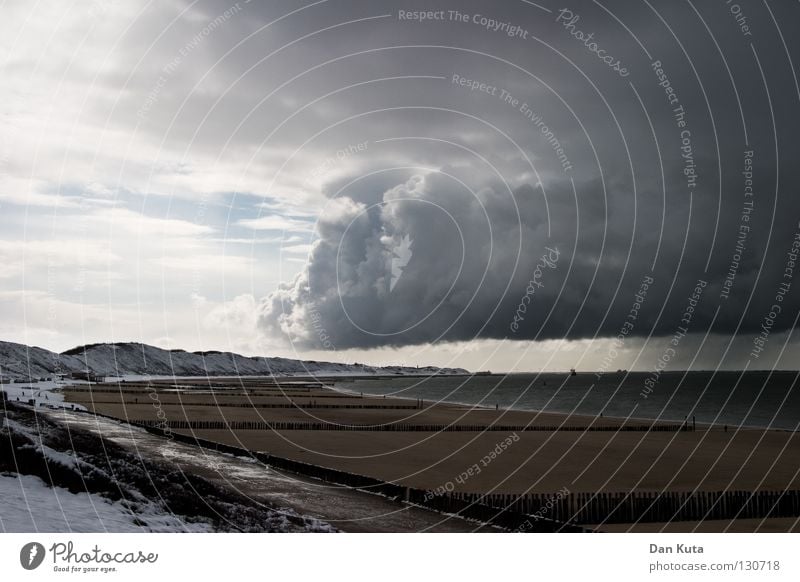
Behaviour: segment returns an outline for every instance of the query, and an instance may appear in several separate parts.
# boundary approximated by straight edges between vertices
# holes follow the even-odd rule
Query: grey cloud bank
[[[482,13],[478,5],[431,12],[396,12],[399,23],[383,22],[378,26],[396,43],[427,38],[434,46],[388,51],[379,58],[387,66],[406,70],[409,56],[427,55],[426,73],[440,73],[449,87],[433,83],[405,91],[406,99],[383,92],[392,111],[370,115],[369,128],[352,123],[357,136],[364,130],[375,144],[364,167],[327,189],[329,205],[320,212],[317,240],[301,273],[262,301],[259,320],[263,331],[287,337],[298,347],[317,347],[308,314],[323,322],[334,343],[341,348],[414,345],[430,342],[512,338],[520,340],[616,338],[630,311],[630,298],[645,278],[653,281],[629,338],[671,337],[698,277],[709,282],[695,309],[692,333],[745,335],[757,333],[773,295],[762,291],[779,283],[798,224],[800,202],[789,194],[799,181],[787,163],[796,149],[798,96],[780,38],[767,35],[753,49],[725,19],[727,9],[666,7],[600,10],[586,2],[567,8],[551,8],[551,14],[528,7],[497,7],[496,22],[518,23],[532,33],[530,39],[464,35],[463,25]],[[558,247],[563,259],[512,334],[508,331],[535,266],[545,249]],[[390,258],[385,241],[407,236],[414,240],[414,254],[393,294],[386,292]],[[545,137],[521,122],[520,100],[547,120],[549,133],[570,156],[570,172],[558,171],[563,163]],[[784,314],[771,324],[782,330],[791,329],[800,302],[787,291]],[[403,159],[410,168],[393,180],[386,159]],[[358,107],[372,113],[373,95]],[[758,21],[774,31],[766,11]],[[612,14],[628,23],[630,32],[612,18]]]

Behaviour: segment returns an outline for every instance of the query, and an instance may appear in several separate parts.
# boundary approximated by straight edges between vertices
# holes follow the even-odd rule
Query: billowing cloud
[[[511,191],[502,184],[489,182],[471,192],[446,172],[415,176],[369,199],[359,190],[360,202],[345,196],[331,200],[317,223],[318,240],[314,243],[305,267],[296,278],[262,300],[259,323],[265,333],[284,336],[301,348],[321,348],[319,329],[339,348],[415,345],[430,342],[488,339],[535,340],[607,337],[667,337],[688,333],[757,334],[776,300],[787,315],[797,311],[798,299],[779,290],[787,268],[798,256],[800,229],[797,219],[773,217],[768,206],[757,214],[729,204],[721,210],[717,234],[712,227],[717,210],[713,197],[673,195],[665,207],[647,203],[653,192],[643,192],[634,212],[633,194],[617,181],[611,179],[605,197],[599,180],[577,183],[576,190],[556,185],[550,188],[547,205],[542,191],[526,184]],[[800,217],[800,202],[783,198],[777,207],[785,217]],[[767,322],[774,332],[793,326],[792,314]],[[767,169],[757,168],[765,190],[772,186]],[[738,176],[731,177],[730,188],[742,191]]]

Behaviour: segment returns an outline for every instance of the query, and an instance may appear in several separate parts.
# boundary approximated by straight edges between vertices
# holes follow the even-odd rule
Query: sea
[[[360,378],[334,382],[334,388],[348,392],[416,399],[423,399],[427,402],[448,402],[490,408],[510,409],[612,417],[695,422],[699,424],[726,425],[730,427],[756,427],[795,431],[800,429],[800,373],[784,371],[714,372],[693,371],[689,372],[663,372],[657,376],[652,373],[638,372],[555,374],[528,374],[375,378]]]

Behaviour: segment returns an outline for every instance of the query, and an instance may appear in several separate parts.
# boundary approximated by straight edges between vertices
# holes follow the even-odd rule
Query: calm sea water
[[[599,379],[595,374],[586,373],[573,376],[565,374],[525,374],[460,377],[365,379],[335,383],[336,388],[356,392],[494,407],[552,412],[672,420],[696,417],[697,423],[709,423],[777,428],[792,430],[800,430],[800,383],[796,372],[747,372],[722,372],[715,375],[709,372],[675,372],[662,374],[650,393],[643,397],[649,373],[606,374]]]

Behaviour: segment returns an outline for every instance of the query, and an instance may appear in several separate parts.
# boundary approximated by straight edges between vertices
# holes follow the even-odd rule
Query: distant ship
[[[491,375],[491,371],[485,370],[487,371],[480,371],[473,374],[476,376],[484,376]]]

